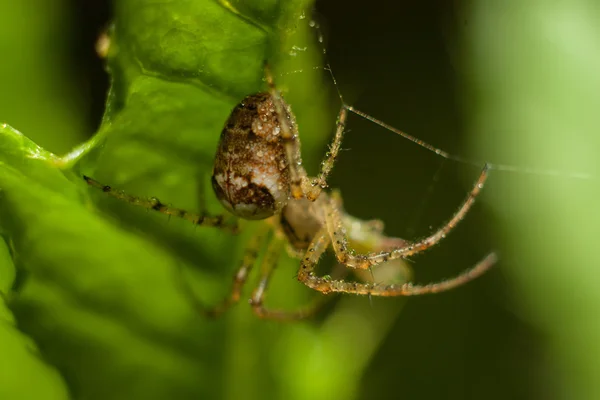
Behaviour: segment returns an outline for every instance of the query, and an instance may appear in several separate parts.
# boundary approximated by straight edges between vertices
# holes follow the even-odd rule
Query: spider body
[[[294,250],[302,251],[307,249],[311,241],[323,226],[322,204],[326,199],[325,192],[321,194],[320,201],[312,202],[303,197],[298,199],[291,198],[290,181],[290,168],[282,135],[282,125],[271,95],[267,91],[247,96],[233,109],[222,131],[216,153],[212,177],[212,184],[216,196],[225,208],[238,217],[251,220],[263,219],[276,215],[276,223],[287,238],[289,244]],[[296,121],[289,105],[281,98],[284,117],[290,129],[296,131]],[[294,157],[295,162],[301,158],[296,151]]]
[[[286,237],[291,248],[297,251],[306,251],[315,235],[324,227],[323,203],[328,201],[326,194],[322,194],[314,203],[306,199],[291,199],[288,204],[284,207],[278,218],[278,226]]]
[[[364,221],[349,215],[343,210],[341,196],[337,191],[325,192],[328,178],[340,150],[347,116],[351,112],[368,119],[446,158],[451,158],[448,154],[358,111],[342,102],[335,133],[318,175],[313,178],[308,177],[302,165],[298,128],[292,111],[275,86],[268,65],[265,71],[269,91],[247,96],[234,108],[223,129],[218,146],[211,180],[216,196],[227,210],[238,217],[250,220],[268,219],[258,233],[252,237],[244,254],[242,263],[234,277],[231,294],[220,304],[208,310],[198,302],[187,284],[183,286],[203,314],[217,316],[239,301],[243,287],[258,258],[263,239],[269,241],[262,263],[260,280],[250,299],[253,310],[260,317],[284,320],[302,318],[311,314],[316,308],[303,309],[293,312],[266,309],[263,304],[266,292],[283,247],[287,245],[289,252],[301,260],[296,278],[306,286],[324,294],[339,293],[380,296],[409,296],[446,291],[469,282],[487,271],[497,260],[493,251],[475,265],[458,276],[432,284],[418,285],[408,282],[390,284],[346,281],[316,274],[315,268],[321,256],[328,248],[332,249],[340,266],[346,270],[355,270],[359,279],[365,280],[363,272],[389,261],[403,259],[425,251],[443,240],[467,214],[486,181],[489,167],[485,166],[465,200],[450,220],[427,237],[414,241],[408,241],[386,236],[383,231],[383,223],[376,220]],[[116,191],[88,177],[83,177],[88,183],[119,199],[167,214],[174,215],[204,226],[227,227],[224,216],[210,216],[203,212],[197,214],[165,205],[155,198],[145,200]]]

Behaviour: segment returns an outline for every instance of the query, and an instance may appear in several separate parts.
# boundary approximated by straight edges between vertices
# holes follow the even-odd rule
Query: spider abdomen
[[[222,131],[215,159],[212,178],[212,185],[218,199],[230,212],[239,217],[247,219],[262,219],[270,217],[283,208],[290,197],[290,171],[281,134],[281,127],[273,101],[269,93],[259,93],[248,96],[234,108]],[[291,126],[296,125],[288,105],[285,105],[288,122]]]

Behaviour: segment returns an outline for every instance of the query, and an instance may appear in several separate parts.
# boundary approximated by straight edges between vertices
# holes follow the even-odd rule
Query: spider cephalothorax
[[[405,258],[424,251],[441,241],[466,215],[487,179],[488,165],[484,166],[468,197],[449,221],[432,234],[422,239],[412,242],[386,236],[383,232],[383,223],[379,221],[363,221],[348,215],[343,209],[339,192],[325,192],[328,176],[339,152],[348,113],[352,112],[371,120],[449,159],[448,154],[379,121],[343,103],[338,115],[337,129],[318,176],[313,178],[308,177],[302,165],[298,128],[292,112],[273,83],[272,76],[267,66],[266,75],[269,91],[247,96],[233,110],[222,131],[214,162],[212,184],[217,197],[228,211],[241,218],[252,220],[267,219],[262,230],[274,230],[276,235],[257,235],[252,238],[245,253],[240,267],[235,275],[232,293],[219,305],[211,309],[201,309],[208,315],[218,315],[240,299],[243,286],[257,259],[263,236],[270,240],[263,262],[261,278],[249,301],[256,314],[262,317],[278,319],[292,319],[306,317],[312,310],[303,309],[295,312],[289,312],[266,309],[263,304],[266,291],[283,246],[300,259],[297,279],[307,286],[324,294],[336,292],[377,296],[409,296],[445,291],[463,284],[479,276],[495,263],[496,255],[492,252],[470,269],[451,279],[427,285],[418,285],[407,282],[393,284],[348,281],[315,275],[315,267],[320,257],[328,248],[332,249],[340,265],[353,270],[366,270],[392,260]],[[171,215],[179,216],[199,225],[225,227],[223,216],[210,216],[205,213],[196,214],[165,205],[156,199],[145,200],[118,192],[85,176],[88,183],[117,198]],[[365,253],[358,254],[353,248],[367,249]]]

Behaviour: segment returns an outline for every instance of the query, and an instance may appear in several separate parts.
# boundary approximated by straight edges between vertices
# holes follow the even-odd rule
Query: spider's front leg
[[[342,105],[337,118],[336,131],[333,139],[325,158],[322,163],[321,171],[317,177],[310,182],[310,187],[306,189],[306,198],[314,202],[319,196],[322,191],[328,187],[327,182],[328,177],[335,163],[340,150],[343,138],[348,112],[346,105]]]
[[[83,179],[91,186],[101,190],[108,195],[127,203],[147,209],[156,211],[171,216],[175,216],[189,221],[198,226],[207,226],[221,228],[237,234],[238,228],[237,221],[233,222],[227,222],[227,215],[211,215],[205,212],[198,213],[194,213],[162,203],[160,200],[154,197],[150,198],[146,198],[130,195],[122,191],[116,190],[110,186],[101,183],[89,177],[84,175]]]
[[[343,213],[343,225],[345,226],[349,242],[353,249],[360,253],[389,251],[406,245],[407,241],[403,239],[395,237],[389,237],[384,234],[384,225],[382,221],[378,220],[362,220]],[[406,260],[400,258],[379,265],[377,269],[369,268],[368,270],[360,269],[349,269],[343,264],[337,263],[347,271],[351,271],[363,282],[376,281],[407,282],[411,280],[413,276],[412,268]]]
[[[347,232],[348,222],[352,223],[353,219],[342,212],[339,194],[333,193],[331,198],[323,202],[325,225],[315,237],[302,261],[298,275],[298,279],[306,285],[325,294],[329,293],[338,292],[365,295],[384,296],[406,296],[419,295],[446,291],[462,285],[478,277],[484,273],[496,263],[498,257],[493,252],[489,254],[473,267],[459,275],[447,280],[427,285],[415,285],[411,283],[395,284],[362,283],[334,280],[324,277],[319,277],[314,274],[314,269],[321,255],[331,243],[339,262],[351,268],[356,268],[364,270],[381,263],[400,258],[420,252],[432,246],[444,238],[467,213],[482,188],[487,177],[488,166],[485,166],[471,192],[459,210],[449,222],[432,235],[427,238],[416,243],[406,243],[399,239],[385,237],[376,230],[364,229],[358,236],[354,233],[354,241],[358,239],[368,241],[373,238],[380,245],[372,244],[364,247],[384,247],[396,243],[398,247],[385,251],[356,255],[350,247]]]
[[[316,178],[310,179],[303,168],[300,150],[300,142],[296,122],[294,117],[289,108],[283,100],[281,95],[275,85],[269,65],[265,63],[265,76],[278,118],[281,129],[281,137],[285,150],[286,156],[290,170],[290,186],[292,198],[297,199],[305,197],[313,202],[318,198],[321,191],[327,187],[327,179],[335,163],[336,158],[340,150],[348,112],[347,108],[344,104],[340,110],[337,121],[337,127],[335,135],[325,159],[322,163],[321,173]]]
[[[303,259],[298,274],[298,280],[307,286],[324,294],[335,293],[342,293],[388,297],[420,295],[443,292],[462,285],[480,276],[490,268],[497,260],[496,253],[491,253],[473,267],[453,278],[439,282],[425,285],[417,285],[410,283],[392,284],[348,282],[347,281],[316,276],[314,271],[320,257],[327,248],[331,240],[326,228],[322,229],[312,242]]]
[[[275,85],[272,73],[269,64],[265,62],[264,68],[265,74],[265,79],[269,87],[269,91],[277,117],[280,129],[280,136],[283,144],[289,170],[290,180],[290,193],[292,198],[297,199],[304,197],[305,189],[308,184],[308,179],[307,174],[302,165],[299,137],[296,121],[291,109],[284,101],[280,93]]]
[[[400,258],[404,258],[424,251],[438,243],[446,237],[467,214],[484,185],[488,175],[489,166],[485,165],[480,174],[471,191],[459,209],[450,220],[433,234],[417,242],[409,242],[402,246],[386,251],[363,254],[357,255],[349,245],[342,215],[343,212],[335,201],[335,195],[324,207],[326,208],[325,219],[326,225],[328,232],[331,237],[332,245],[339,262],[351,268],[366,269],[384,262]]]
[[[307,286],[324,294],[335,293],[342,293],[386,297],[411,296],[438,293],[450,290],[463,285],[479,277],[493,266],[497,261],[497,257],[495,253],[490,253],[483,259],[473,267],[453,278],[431,284],[423,285],[416,285],[411,283],[397,284],[366,283],[350,282],[339,280],[333,280],[326,277],[319,277],[314,275],[313,271],[318,259],[314,259],[310,257],[302,263],[298,279]]]

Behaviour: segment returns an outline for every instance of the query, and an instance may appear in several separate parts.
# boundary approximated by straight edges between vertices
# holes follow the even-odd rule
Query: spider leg
[[[332,291],[331,290],[327,290],[329,279],[315,276],[314,273],[314,269],[317,264],[319,259],[327,248],[330,242],[330,238],[326,228],[322,228],[312,240],[304,257],[301,262],[297,277],[298,281],[313,289],[320,291],[326,294]]]
[[[204,305],[198,298],[190,285],[183,275],[180,267],[178,277],[178,283],[196,310],[201,314],[207,317],[215,318],[221,315],[232,306],[239,302],[242,290],[252,269],[256,262],[264,235],[267,233],[263,230],[252,237],[245,250],[241,265],[238,269],[233,278],[233,282],[230,294],[226,297],[217,305],[209,308]]]
[[[394,259],[407,257],[423,251],[433,246],[441,241],[463,219],[470,209],[483,187],[488,175],[489,166],[486,164],[482,170],[479,177],[471,191],[459,209],[450,220],[436,232],[428,237],[416,242],[410,242],[405,245],[399,247],[388,251],[376,252],[358,255],[350,248],[344,226],[341,211],[333,200],[325,204],[326,211],[325,216],[327,230],[332,239],[332,245],[339,262],[351,268],[366,269],[381,263]]]
[[[497,261],[497,257],[495,253],[490,253],[476,265],[457,276],[440,282],[424,285],[416,285],[411,283],[397,284],[386,284],[366,283],[348,282],[341,280],[333,280],[315,276],[312,273],[318,259],[303,260],[301,270],[306,271],[302,276],[302,282],[307,286],[325,294],[334,293],[343,293],[363,295],[387,297],[420,295],[444,292],[459,286],[461,286],[485,273]]]
[[[329,298],[324,296],[320,296],[307,306],[294,310],[286,310],[270,309],[265,307],[264,303],[270,280],[273,274],[283,247],[283,243],[277,239],[272,241],[263,260],[261,277],[258,286],[254,291],[251,298],[250,303],[255,314],[261,318],[282,321],[292,321],[307,318],[315,314],[324,304]]]
[[[314,202],[318,197],[323,189],[327,188],[327,179],[334,165],[342,143],[343,135],[348,114],[348,111],[345,105],[341,106],[337,119],[337,125],[335,134],[324,161],[322,163],[321,171],[317,178],[311,181],[311,188],[307,191],[306,198]]]
[[[290,184],[292,197],[298,199],[303,197],[307,187],[310,186],[306,172],[302,165],[299,140],[294,118],[290,110],[286,108],[285,104],[280,93],[275,86],[272,74],[269,65],[265,62],[265,77],[275,108],[281,128],[281,137],[284,144],[290,172],[291,183]]]
[[[127,194],[121,191],[116,190],[109,186],[103,184],[89,177],[84,175],[83,179],[91,186],[101,190],[110,196],[133,205],[148,209],[154,210],[170,216],[175,216],[189,221],[196,225],[215,227],[237,232],[238,228],[237,223],[225,223],[225,215],[210,215],[206,213],[192,213],[185,210],[164,204],[158,199],[153,197],[148,199]]]

